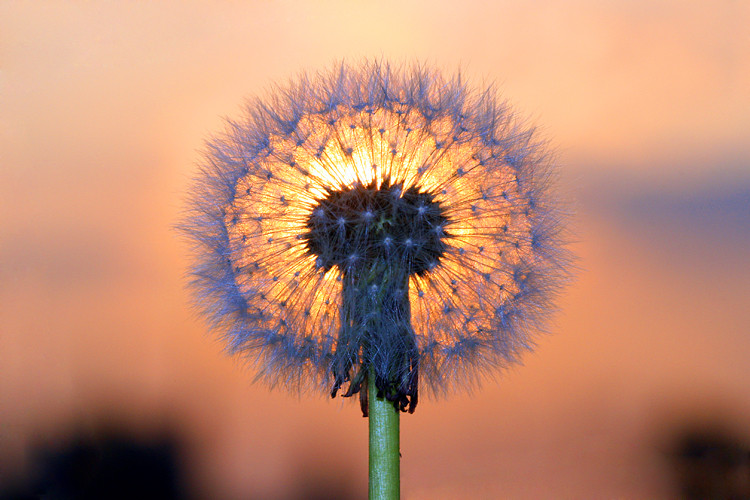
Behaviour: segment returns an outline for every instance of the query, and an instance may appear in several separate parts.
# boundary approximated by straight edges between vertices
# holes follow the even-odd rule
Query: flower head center
[[[309,253],[317,257],[326,270],[336,265],[345,272],[354,261],[364,264],[380,261],[400,266],[409,274],[422,275],[432,268],[444,253],[449,235],[442,229],[448,221],[443,209],[432,193],[423,191],[416,187],[405,188],[401,183],[391,184],[390,180],[386,180],[378,187],[375,182],[365,185],[360,183],[335,190],[329,190],[326,196],[318,201],[306,223],[307,232],[303,236]],[[352,254],[362,258],[351,259]]]

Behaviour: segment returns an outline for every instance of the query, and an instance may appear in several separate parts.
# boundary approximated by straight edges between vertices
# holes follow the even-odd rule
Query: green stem
[[[398,500],[400,496],[400,460],[399,437],[399,413],[392,403],[383,398],[378,398],[374,373],[370,372],[368,379],[369,423],[369,500]]]

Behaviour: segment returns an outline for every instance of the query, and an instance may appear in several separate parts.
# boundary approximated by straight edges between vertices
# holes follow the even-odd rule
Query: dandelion
[[[214,329],[225,337],[230,350],[250,358],[264,382],[300,390],[319,388],[332,395],[358,396],[365,417],[376,399],[385,399],[399,411],[415,411],[420,390],[435,394],[470,388],[485,377],[519,360],[551,311],[553,299],[565,280],[569,256],[564,243],[561,211],[552,194],[553,169],[545,146],[490,89],[479,93],[466,86],[459,74],[449,79],[429,68],[396,69],[378,61],[355,67],[343,63],[328,73],[305,76],[248,105],[241,120],[228,121],[225,133],[210,140],[182,228],[197,246],[192,273],[197,300]]]

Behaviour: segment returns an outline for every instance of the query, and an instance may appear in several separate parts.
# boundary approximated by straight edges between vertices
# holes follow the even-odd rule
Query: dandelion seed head
[[[332,72],[305,76],[248,105],[242,118],[227,123],[226,132],[206,143],[204,161],[192,191],[182,228],[196,247],[191,271],[197,301],[212,327],[226,338],[229,349],[253,361],[262,380],[298,390],[317,388],[350,396],[359,392],[366,377],[375,377],[378,389],[400,409],[414,411],[418,387],[434,395],[472,387],[483,378],[519,360],[552,311],[554,299],[568,276],[570,254],[566,248],[565,218],[553,191],[554,171],[545,145],[491,90],[475,91],[458,75],[448,78],[426,67],[395,68],[378,61],[359,66],[339,65]]]

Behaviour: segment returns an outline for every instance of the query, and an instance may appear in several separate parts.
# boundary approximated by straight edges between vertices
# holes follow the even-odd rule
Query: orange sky
[[[157,3],[1,3],[0,15],[0,485],[28,465],[35,443],[58,440],[67,429],[117,415],[126,424],[153,431],[166,426],[179,434],[196,484],[222,498],[295,496],[295,477],[311,474],[351,483],[358,492],[366,482],[366,425],[355,405],[313,396],[298,398],[251,384],[253,374],[226,356],[191,311],[183,280],[187,252],[172,230],[204,138],[221,127],[221,116],[236,115],[243,100],[303,70],[324,67],[341,58],[382,57],[398,61],[424,60],[450,71],[459,67],[476,83],[495,81],[521,112],[531,117],[558,148],[565,187],[576,199],[580,276],[563,298],[554,331],[524,363],[474,395],[421,403],[418,412],[402,419],[402,479],[405,498],[668,498],[674,494],[659,446],[666,428],[715,413],[749,440],[750,398],[750,313],[746,305],[750,292],[750,136],[750,5],[745,2],[591,2],[476,3],[472,2],[353,2]]]

